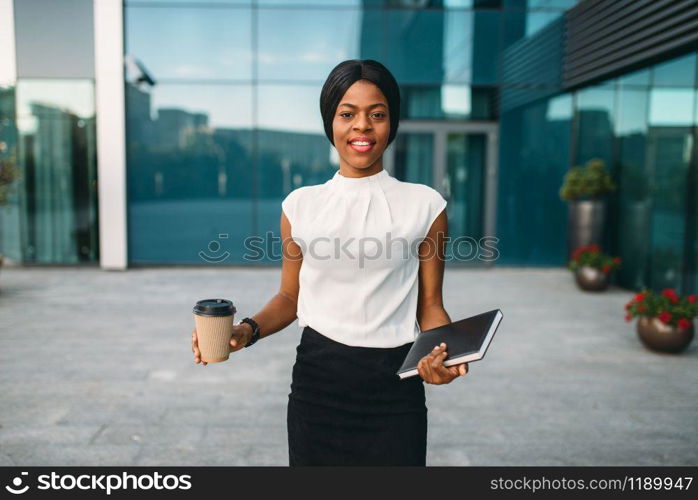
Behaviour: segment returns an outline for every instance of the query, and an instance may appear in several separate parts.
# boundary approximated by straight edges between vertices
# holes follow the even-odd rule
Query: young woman
[[[467,363],[445,368],[446,346],[442,343],[418,363],[419,377],[400,379],[396,374],[419,331],[438,327],[451,321],[442,304],[445,238],[447,234],[446,199],[427,185],[398,181],[383,169],[382,154],[396,136],[400,114],[400,90],[391,72],[375,60],[347,60],[333,68],[321,91],[320,107],[325,133],[339,154],[340,168],[327,183],[297,188],[283,200],[280,225],[283,255],[280,291],[255,315],[234,326],[230,347],[231,353],[285,328],[297,318],[303,331],[297,350],[288,404],[287,421],[290,465],[426,465],[427,410],[423,383],[444,384],[468,372]],[[197,363],[201,362],[195,329],[191,344]]]

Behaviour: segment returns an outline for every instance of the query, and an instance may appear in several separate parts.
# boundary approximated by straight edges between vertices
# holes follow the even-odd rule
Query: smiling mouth
[[[353,143],[350,142],[349,145],[352,149],[358,152],[363,153],[372,150],[375,145],[375,143],[368,142],[362,141],[357,141]]]

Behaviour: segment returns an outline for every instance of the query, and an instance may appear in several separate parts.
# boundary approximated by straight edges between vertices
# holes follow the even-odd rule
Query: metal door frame
[[[499,127],[498,123],[480,121],[458,122],[452,122],[433,120],[409,120],[400,122],[398,134],[402,132],[415,133],[432,133],[434,137],[432,181],[434,187],[444,196],[443,183],[446,171],[446,138],[448,133],[472,133],[485,134],[487,138],[486,151],[486,170],[484,178],[485,183],[483,224],[485,236],[496,236],[496,224],[498,169],[498,147]],[[392,175],[394,171],[394,141],[385,151],[383,157],[383,166]]]

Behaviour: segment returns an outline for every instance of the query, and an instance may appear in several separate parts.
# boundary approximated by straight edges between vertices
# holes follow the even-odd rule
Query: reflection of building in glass
[[[326,182],[338,168],[338,153],[326,139],[319,114],[319,93],[325,77],[338,62],[351,58],[380,60],[394,73],[402,89],[402,121],[399,135],[384,155],[384,167],[401,180],[430,184],[447,197],[451,237],[498,237],[498,265],[561,266],[566,262],[566,207],[557,194],[565,171],[594,157],[603,158],[620,189],[609,198],[604,248],[626,263],[617,274],[617,284],[631,288],[672,286],[695,292],[697,280],[696,126],[698,122],[696,39],[688,18],[674,13],[675,1],[654,10],[649,5],[569,0],[452,0],[414,1],[366,0],[332,5],[258,2],[255,8],[241,3],[145,2],[106,0],[123,11],[126,40],[93,38],[88,25],[82,47],[122,44],[126,81],[113,82],[115,71],[102,77],[115,89],[124,88],[125,130],[108,112],[96,116],[111,137],[125,136],[124,162],[100,161],[100,173],[124,172],[126,242],[113,224],[97,226],[94,194],[74,179],[88,178],[96,145],[90,117],[66,110],[18,141],[14,123],[31,117],[17,117],[14,92],[0,89],[0,143],[19,150],[22,166],[29,174],[15,205],[3,209],[2,251],[22,262],[102,259],[101,266],[123,268],[131,264],[202,263],[198,253],[219,233],[229,232],[230,264],[246,264],[240,243],[249,235],[279,234],[280,200],[294,188]],[[18,60],[17,86],[32,78],[95,80],[91,52],[59,69],[47,63],[75,53],[75,47],[46,44],[47,53],[33,53],[28,40],[45,36],[31,30],[34,0],[20,2],[15,22]],[[103,242],[123,242],[128,251],[107,262],[97,254],[94,236],[98,228]],[[39,203],[37,179],[65,198]],[[82,13],[53,9],[57,31]],[[55,223],[29,215],[39,204],[46,210],[56,210]],[[643,21],[632,25],[641,45],[624,36],[632,19]],[[36,102],[59,114],[58,99]],[[660,20],[666,27],[661,36],[650,29]],[[46,165],[57,165],[58,171],[41,178]],[[484,265],[476,259],[459,265]],[[613,3],[619,11],[606,16]],[[634,8],[632,17],[620,11]]]
[[[81,118],[57,108],[40,104],[31,104],[30,109],[35,124],[32,132],[21,132],[21,142],[19,163],[22,167],[22,186],[18,200],[21,208],[20,237],[24,245],[26,262],[59,263],[75,263],[94,259],[97,246],[94,213],[91,209],[95,205],[94,120]]]

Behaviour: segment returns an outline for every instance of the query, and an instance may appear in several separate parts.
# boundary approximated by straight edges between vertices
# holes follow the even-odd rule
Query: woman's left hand
[[[456,378],[468,373],[468,364],[464,363],[448,367],[444,366],[443,362],[447,355],[445,342],[440,345],[435,347],[430,354],[425,355],[418,363],[417,367],[420,375],[425,382],[436,385],[449,383]]]

